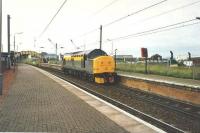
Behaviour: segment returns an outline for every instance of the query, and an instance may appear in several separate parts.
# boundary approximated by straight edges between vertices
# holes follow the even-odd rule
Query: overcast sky
[[[146,35],[136,36],[131,36],[130,38],[116,39],[116,38],[149,30],[193,19],[200,16],[200,0],[169,0],[158,5],[126,18],[122,20],[107,26],[105,25],[113,21],[138,11],[163,0],[68,0],[45,32],[42,35],[42,32],[65,0],[3,0],[3,51],[7,51],[7,24],[7,14],[10,14],[11,18],[11,49],[13,49],[13,34],[20,32],[24,33],[16,36],[16,47],[19,51],[24,50],[46,51],[52,53],[55,51],[55,46],[48,41],[49,37],[53,43],[58,43],[59,53],[70,52],[76,51],[75,45],[80,48],[83,49],[90,49],[99,48],[99,36],[100,32],[98,28],[103,24],[103,40],[102,49],[106,51],[108,54],[112,53],[112,44],[114,48],[113,49],[117,49],[117,54],[130,54],[136,57],[140,57],[140,48],[144,47],[148,48],[149,56],[157,53],[165,57],[171,56],[169,50],[173,51],[175,56],[183,55],[187,55],[187,52],[191,52],[192,56],[200,56],[200,23],[193,25],[166,31]],[[200,22],[200,20],[195,20],[188,23],[184,25]],[[85,34],[94,29],[97,29],[89,34]],[[74,45],[69,41],[73,39]],[[34,37],[36,41],[34,46]],[[64,46],[64,49],[59,48]]]

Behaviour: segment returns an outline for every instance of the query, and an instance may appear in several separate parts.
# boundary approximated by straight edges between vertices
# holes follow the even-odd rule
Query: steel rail
[[[66,76],[61,76],[65,74],[63,72],[58,70],[57,71],[54,69],[53,71],[50,67],[51,70],[49,71],[51,71],[57,72],[55,73],[50,72],[52,73],[52,74],[70,83],[88,92],[114,105],[127,112],[146,121],[150,123],[153,123],[153,125],[167,132],[174,133],[184,133],[184,131],[175,127],[164,122],[149,115],[144,113],[129,106],[120,102],[109,97],[99,93],[93,90],[83,86],[84,85],[78,84],[79,83],[73,81],[66,78]]]

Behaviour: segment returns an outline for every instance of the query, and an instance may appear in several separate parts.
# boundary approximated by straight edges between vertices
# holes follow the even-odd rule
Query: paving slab
[[[78,87],[73,85],[68,82],[53,75],[45,71],[35,67],[33,67],[42,73],[55,81],[60,84],[66,89],[74,94],[83,100],[91,106],[106,116],[111,120],[113,121],[122,127],[127,131],[131,133],[145,133],[143,132],[153,133],[157,132],[164,133],[164,131],[132,115],[109,103],[83,90]]]
[[[0,115],[0,132],[57,132],[80,133],[126,133],[127,131],[121,127],[104,115],[98,111],[78,97],[53,80],[42,74],[38,71],[27,65],[19,65],[17,73],[16,78],[12,84],[8,95],[1,106]]]

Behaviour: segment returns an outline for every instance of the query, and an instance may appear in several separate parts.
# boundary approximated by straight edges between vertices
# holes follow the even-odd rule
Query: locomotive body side
[[[76,55],[78,56],[72,55],[66,55],[65,57],[64,55],[63,62],[63,68],[67,70],[74,70],[81,71],[85,71],[85,67],[81,64],[83,64],[83,62],[85,62],[83,58],[84,58],[83,55]]]

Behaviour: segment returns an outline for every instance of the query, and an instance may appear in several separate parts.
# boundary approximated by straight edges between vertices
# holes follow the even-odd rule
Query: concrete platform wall
[[[139,90],[145,91],[159,95],[171,98],[182,101],[197,105],[200,105],[200,90],[189,87],[184,86],[172,85],[170,84],[157,82],[140,79],[133,78],[121,76],[120,81],[121,81],[120,83],[124,85],[129,87],[134,88],[141,89]]]

